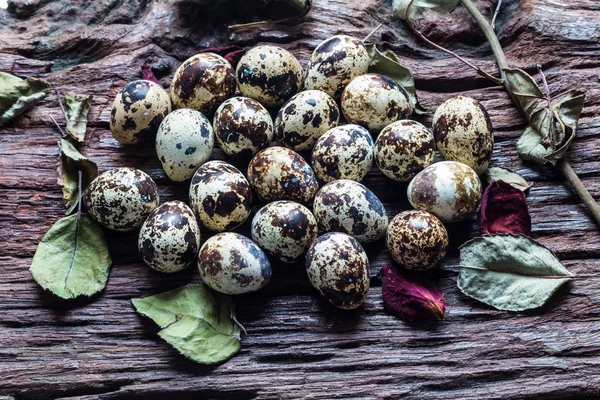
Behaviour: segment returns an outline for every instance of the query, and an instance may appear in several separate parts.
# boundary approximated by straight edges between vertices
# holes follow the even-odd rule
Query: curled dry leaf
[[[529,235],[531,231],[531,221],[526,202],[524,193],[520,190],[501,180],[493,180],[485,190],[482,197],[480,210],[478,216],[477,223],[479,232],[483,235],[502,233],[522,234]]]
[[[393,7],[394,11],[401,19],[406,20],[407,17],[412,20],[423,18],[423,12],[427,9],[439,13],[450,13],[457,7],[461,0],[411,0],[393,0]],[[407,9],[410,5],[410,8],[407,16]]]
[[[87,124],[87,119],[90,109],[93,96],[91,95],[75,95],[67,92],[64,97],[65,103],[65,109],[67,116],[67,123],[66,130],[67,134],[79,143],[83,143],[85,139]]]
[[[514,94],[521,108],[525,113],[526,115],[531,116],[532,112],[537,106],[540,100],[544,98],[544,96],[540,88],[533,78],[526,72],[520,69],[505,68],[504,71],[509,90]]]
[[[57,183],[63,187],[63,195],[66,208],[66,214],[72,213],[77,207],[79,201],[78,194],[78,172],[82,170],[82,186],[81,191],[84,192],[89,184],[98,176],[98,168],[96,164],[84,156],[66,139],[61,139],[59,143],[60,153],[57,163],[58,179]]]
[[[31,77],[24,80],[18,77],[8,73],[0,72],[0,126],[17,117],[42,100],[49,94],[49,84],[43,80]]]
[[[501,180],[522,191],[527,192],[532,186],[522,177],[517,173],[509,169],[498,167],[490,167],[486,172],[486,183],[489,185],[492,181],[497,180]]]

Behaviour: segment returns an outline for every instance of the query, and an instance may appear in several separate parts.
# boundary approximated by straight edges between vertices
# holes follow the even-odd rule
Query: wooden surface
[[[151,146],[128,149],[119,145],[108,132],[109,104],[121,85],[139,77],[139,66],[151,62],[165,88],[179,63],[202,47],[233,44],[251,46],[260,42],[275,43],[292,51],[304,63],[320,41],[338,32],[363,37],[381,21],[385,26],[372,38],[396,50],[414,73],[422,104],[433,109],[452,94],[461,93],[480,99],[489,112],[497,135],[492,164],[517,170],[533,183],[528,199],[533,223],[533,237],[554,251],[577,277],[540,310],[523,313],[498,312],[461,294],[456,287],[458,246],[476,235],[474,221],[450,226],[451,250],[440,271],[431,275],[446,293],[447,315],[442,323],[411,326],[383,313],[378,269],[389,259],[381,242],[367,247],[372,264],[372,286],[364,306],[353,312],[337,311],[322,301],[309,284],[301,265],[275,267],[273,282],[264,291],[238,299],[238,317],[247,329],[240,354],[220,367],[202,367],[186,360],[157,337],[158,327],[135,313],[129,300],[200,280],[195,266],[172,276],[153,272],[140,261],[135,244],[135,234],[109,234],[115,262],[105,291],[89,301],[61,302],[36,286],[28,271],[36,246],[46,231],[64,213],[55,169],[58,135],[48,116],[64,121],[54,94],[0,132],[0,396],[18,399],[75,398],[82,399],[329,398],[502,399],[540,398],[551,399],[600,397],[600,234],[575,196],[551,168],[523,164],[516,155],[515,142],[525,125],[504,91],[476,75],[455,60],[415,39],[391,11],[391,0],[315,0],[314,10],[298,25],[251,31],[229,38],[225,25],[273,16],[255,5],[261,1],[242,2],[248,9],[232,13],[234,0],[218,1],[219,7],[146,1],[25,0],[10,2],[10,13],[0,9],[0,69],[22,76],[41,76],[62,92],[90,93],[94,96],[88,142],[81,151],[97,162],[102,172],[117,166],[135,166],[149,173],[160,187],[161,200],[186,199],[188,186],[169,183]],[[600,198],[600,44],[600,4],[595,0],[526,0],[506,1],[497,28],[511,65],[535,72],[535,63],[542,63],[554,94],[570,88],[587,89],[587,99],[571,154],[572,165],[596,199]],[[423,28],[430,38],[452,48],[490,72],[497,71],[488,47],[469,15],[461,9],[451,17],[427,16]],[[383,200],[390,216],[407,208],[405,185],[392,183],[374,169],[364,182]],[[483,0],[476,4],[490,17],[492,3]]]

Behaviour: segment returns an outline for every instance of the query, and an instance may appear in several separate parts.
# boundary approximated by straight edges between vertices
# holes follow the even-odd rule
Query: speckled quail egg
[[[314,287],[330,302],[337,307],[343,309],[355,309],[363,303],[370,285],[370,270],[369,261],[366,253],[358,241],[352,237],[343,233],[333,232],[321,236],[314,241],[307,252],[305,264],[308,276]]]
[[[317,176],[320,181],[325,183],[340,179],[345,179],[357,181],[361,181],[371,169],[373,165],[374,155],[374,146],[372,138],[368,131],[364,128],[358,125],[351,124],[336,127],[328,131],[318,140],[313,149],[311,159],[312,165]]]
[[[313,205],[313,212],[321,229],[326,232],[342,232],[352,236],[361,242],[365,243],[377,240],[384,236],[388,225],[388,218],[383,205],[373,192],[363,185],[357,182],[349,180],[337,180],[324,185],[319,191],[315,197]]]
[[[107,171],[97,177],[88,187],[83,197],[84,203],[90,215],[104,227],[118,231],[131,231],[140,227],[148,216],[159,204],[159,196],[156,184],[149,175],[138,169],[125,167]]]
[[[437,148],[444,159],[463,163],[472,167],[479,175],[487,170],[492,153],[494,142],[494,136],[491,121],[486,111],[478,101],[472,98],[463,96],[457,96],[447,100],[438,107],[433,117],[433,131]]]
[[[308,248],[318,235],[318,227],[315,218],[310,210],[301,204],[290,201],[276,201],[266,205],[257,212],[252,221],[251,228],[251,237],[268,255],[281,262],[290,263],[298,261],[306,252]]]
[[[321,91],[313,90],[309,90],[298,93],[284,104],[278,113],[275,123],[275,137],[280,144],[295,151],[307,151],[312,149],[316,141],[328,130],[338,125],[340,113],[336,102],[328,95]]]
[[[160,272],[176,272],[182,270],[194,260],[198,251],[200,243],[200,230],[192,210],[184,203],[180,201],[171,201],[161,205],[152,211],[141,227],[138,238],[138,249],[144,261],[152,268]]]
[[[216,160],[207,162],[198,169],[192,179],[189,194],[191,207],[203,226],[213,231],[219,232],[235,228],[244,222],[250,216],[252,201],[252,191],[248,182],[241,172],[233,166],[225,162]]]
[[[261,45],[252,48],[244,54],[237,65],[236,74],[239,89],[244,96],[252,98],[267,106],[280,106],[294,95],[299,92],[302,86],[302,78],[303,74],[302,67],[298,60],[288,51],[278,47],[269,45]]]
[[[416,175],[410,183],[407,190],[407,196],[410,203],[414,208],[432,213],[443,222],[449,223],[463,220],[471,216],[476,209],[481,197],[481,183],[475,171],[467,165],[452,161],[443,161],[431,165]]]
[[[271,116],[267,110],[257,101],[253,99],[245,97],[235,97],[227,100],[220,105],[215,114],[213,124],[217,141],[222,150],[228,155],[248,158],[255,154],[260,150],[267,147],[273,138],[273,124]]]
[[[389,77],[378,74],[366,74],[354,78],[345,88],[341,98],[341,108],[344,116],[348,122],[363,126],[373,133],[377,133],[386,126],[395,121],[406,118],[411,115],[413,109],[406,91],[399,84]]]
[[[109,126],[113,137],[122,144],[135,144],[147,140],[153,140],[162,121],[171,110],[171,102],[167,93],[161,86],[153,82],[145,80],[137,80],[129,83],[118,92],[113,102]]]
[[[344,35],[336,35],[322,42],[313,52],[308,65],[307,72],[304,84],[305,89],[312,90],[321,90],[338,100],[344,88],[350,81],[356,77],[367,73],[370,62],[370,57],[365,47],[358,39]]]
[[[252,187],[260,200],[264,202],[269,202],[279,200],[290,200],[305,203],[310,203],[318,190],[318,183],[313,170],[307,162],[297,153],[287,148],[276,146],[265,149],[256,154],[249,164],[247,176]]]
[[[214,136],[212,127],[209,120],[201,113],[192,109],[180,109],[172,112],[164,119],[159,128],[156,139],[156,151],[164,171],[171,180],[181,182],[191,179],[198,167],[208,161],[214,148]]]
[[[385,127],[380,133],[375,143],[375,159],[379,168],[386,177],[398,181],[408,181],[419,172],[434,162],[434,139],[432,134],[428,131],[426,127],[416,121],[408,120],[399,120]]]
[[[448,245],[448,234],[442,222],[436,217],[428,212],[412,210],[402,212],[395,216],[390,223],[387,232],[387,247],[390,254],[395,261],[407,269],[416,270],[427,270],[436,266],[441,259],[445,256]]]
[[[174,108],[192,108],[206,115],[211,115],[221,103],[235,93],[236,85],[234,70],[230,63],[222,57],[213,53],[208,52],[194,55],[183,62],[181,66],[176,71],[171,84],[170,94]]]
[[[201,277],[206,284],[216,291],[230,295],[237,295],[252,292],[262,288],[267,285],[271,277],[271,266],[265,254],[256,243],[244,236],[233,232],[225,232],[213,236],[206,241],[201,248],[198,255],[198,265]]]

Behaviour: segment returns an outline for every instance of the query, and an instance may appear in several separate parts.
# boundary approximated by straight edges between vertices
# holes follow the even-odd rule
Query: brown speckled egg
[[[137,80],[129,83],[118,92],[112,104],[111,116],[109,125],[111,133],[116,140],[124,144],[135,144],[147,140],[153,140],[163,120],[171,110],[171,102],[167,93],[161,86],[153,82],[145,80]]]
[[[235,97],[227,100],[220,105],[215,114],[213,124],[217,141],[222,150],[228,155],[248,158],[255,154],[260,150],[267,147],[273,138],[273,124],[272,119],[268,111],[257,101],[253,99],[245,97]]]
[[[379,168],[386,177],[398,181],[408,181],[412,178],[419,172],[430,165],[434,162],[434,139],[432,134],[428,131],[426,127],[416,121],[408,120],[401,120],[393,123],[384,128],[380,133],[375,143],[375,159]]]
[[[278,47],[269,45],[261,45],[252,48],[244,54],[237,65],[236,74],[238,85],[243,95],[254,99],[267,106],[280,106],[294,95],[299,92],[302,86],[302,78],[303,74],[302,67],[298,60],[288,51]]]
[[[191,179],[198,167],[209,160],[214,147],[214,136],[212,127],[208,119],[200,112],[190,109],[179,109],[168,114],[161,124],[158,131],[155,144],[158,157],[167,176],[173,181],[182,182]]]
[[[250,162],[247,175],[249,182],[260,200],[264,202],[269,202],[279,200],[290,200],[305,203],[310,203],[318,190],[318,183],[313,170],[307,162],[297,153],[287,148],[275,146],[260,151]]]
[[[457,96],[447,100],[439,106],[433,117],[433,131],[437,148],[442,156],[447,160],[460,162],[472,167],[479,175],[487,170],[492,153],[494,142],[494,136],[491,121],[486,111],[478,101],[472,98],[463,96]]]
[[[235,228],[244,222],[250,216],[252,201],[252,191],[248,182],[241,172],[233,166],[225,162],[216,160],[207,162],[197,170],[191,182],[189,194],[191,207],[203,226],[213,231],[219,232]]]
[[[410,203],[414,208],[432,213],[442,221],[448,223],[464,220],[473,214],[476,209],[481,197],[481,183],[475,171],[467,165],[452,161],[443,161],[431,165],[416,175],[410,183],[407,190],[407,196]]]
[[[433,215],[427,212],[411,210],[402,212],[395,216],[389,224],[387,232],[387,247],[389,252],[394,260],[405,268],[413,270],[427,270],[436,266],[441,259],[445,256],[448,245],[448,234],[442,222]]]
[[[309,90],[298,93],[284,104],[278,113],[275,123],[275,137],[280,144],[295,151],[307,151],[312,149],[316,141],[327,131],[332,128],[337,126],[339,121],[339,110],[335,101],[328,95],[321,91],[313,90]]]
[[[354,78],[346,87],[341,98],[341,106],[343,115],[349,122],[363,126],[373,133],[377,133],[386,126],[395,121],[406,118],[411,115],[413,109],[407,93],[399,84],[389,77],[378,74],[366,74]]]
[[[200,230],[192,210],[184,203],[180,201],[172,201],[163,204],[150,213],[140,230],[138,238],[138,249],[144,261],[152,268],[160,272],[176,272],[182,270],[194,260],[198,251],[200,243]]]
[[[268,255],[279,261],[286,263],[292,263],[298,261],[306,252],[308,248],[318,235],[318,228],[316,220],[311,211],[301,204],[290,201],[276,201],[266,205],[257,212],[252,221],[251,228],[251,237]]]
[[[118,231],[132,231],[140,227],[148,216],[159,204],[159,196],[156,184],[149,175],[140,170],[133,168],[124,167],[107,171],[97,177],[88,187],[83,197],[84,203],[90,215],[104,227]]]
[[[322,235],[314,241],[307,252],[305,264],[309,279],[315,288],[330,302],[337,307],[343,309],[355,309],[363,303],[370,285],[370,270],[369,261],[365,251],[357,240],[343,233],[335,232]]]
[[[365,47],[358,39],[345,35],[336,35],[322,42],[313,52],[308,65],[304,86],[308,90],[321,90],[338,100],[345,87],[351,80],[360,75],[366,74],[370,63],[370,57]]]
[[[315,197],[313,205],[313,212],[321,229],[326,232],[342,232],[352,236],[361,242],[366,243],[380,239],[384,236],[388,225],[388,218],[384,206],[372,191],[358,182],[347,180],[338,180],[329,183],[322,187]]]
[[[271,266],[266,256],[257,244],[245,236],[231,232],[216,234],[208,239],[201,248],[198,255],[198,265],[201,277],[208,286],[219,292],[230,295],[235,295],[253,292],[266,286],[271,277]]]
[[[172,81],[170,93],[174,108],[192,108],[206,115],[211,115],[222,102],[233,95],[236,89],[236,82],[233,68],[227,60],[216,54],[207,52],[194,55],[183,62],[181,66],[176,71]]]
[[[318,140],[313,149],[311,159],[312,165],[319,180],[325,183],[340,179],[345,179],[357,181],[361,181],[371,169],[373,165],[374,155],[374,146],[372,138],[368,131],[364,128],[358,125],[353,124],[336,127],[328,131]]]

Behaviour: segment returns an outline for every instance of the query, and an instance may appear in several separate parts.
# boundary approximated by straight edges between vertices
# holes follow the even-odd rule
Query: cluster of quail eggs
[[[119,91],[113,103],[109,127],[115,139],[126,145],[154,141],[158,158],[169,180],[189,183],[189,205],[179,200],[160,204],[157,186],[148,174],[133,168],[119,168],[102,173],[88,188],[83,200],[91,216],[104,226],[117,231],[139,230],[138,247],[144,262],[159,272],[178,272],[196,260],[202,280],[214,290],[231,295],[245,294],[265,287],[272,275],[272,263],[295,263],[304,261],[308,278],[318,292],[338,308],[352,309],[362,305],[370,285],[370,267],[363,244],[385,239],[391,257],[405,268],[423,271],[434,267],[444,256],[449,243],[445,224],[470,218],[480,201],[481,187],[478,175],[487,169],[494,144],[489,116],[475,99],[459,96],[446,100],[435,112],[432,132],[419,122],[408,119],[414,108],[404,88],[388,76],[369,72],[371,57],[360,40],[340,34],[323,41],[312,53],[306,72],[291,53],[277,46],[259,45],[246,52],[235,69],[225,58],[213,53],[199,53],[184,61],[174,74],[169,94],[158,84],[145,80],[132,81]],[[400,213],[390,220],[381,200],[361,182],[375,164],[388,179],[408,183],[407,199],[415,209]],[[249,237],[230,231],[249,221],[256,203],[263,205],[251,218]],[[225,160],[212,160],[215,144],[225,153]],[[436,147],[445,161],[434,163]],[[201,245],[201,233],[208,233],[209,238]],[[243,172],[231,162],[248,166]]]

